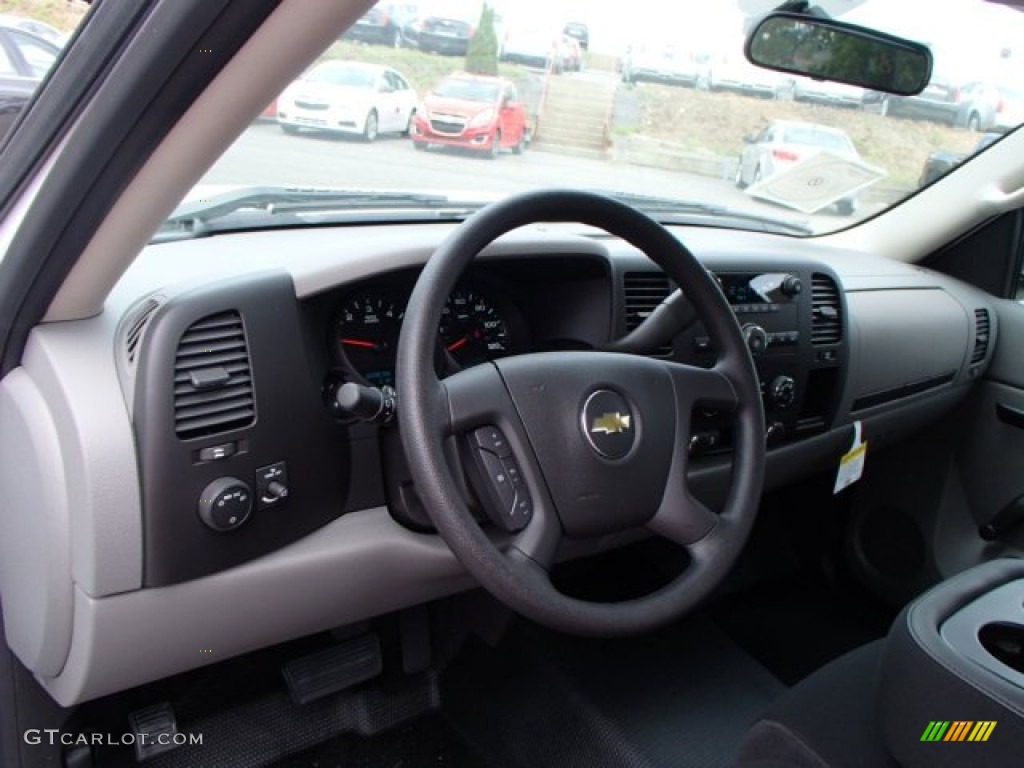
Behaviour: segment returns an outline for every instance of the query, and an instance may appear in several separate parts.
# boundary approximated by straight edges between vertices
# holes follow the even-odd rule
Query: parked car
[[[284,132],[293,134],[303,129],[358,135],[368,142],[374,141],[380,133],[408,133],[417,104],[417,95],[403,75],[389,67],[350,61],[329,61],[318,65],[284,91],[277,102],[277,120]]]
[[[990,124],[987,129],[1003,133],[1011,130],[1024,121],[1024,89],[1014,86],[997,85],[995,88],[997,96],[995,110]]]
[[[856,86],[798,76],[793,76],[792,81],[793,87],[792,94],[794,99],[798,101],[836,106],[861,108],[864,98],[864,89]]]
[[[500,48],[500,59],[507,62],[521,64],[526,66],[546,68],[550,66],[554,70],[561,71],[563,62],[559,42],[560,34],[548,25],[534,24],[511,24],[505,29]]]
[[[585,51],[589,49],[589,29],[587,24],[582,22],[571,21],[566,23],[563,29],[563,33],[575,39],[579,42],[581,48]]]
[[[945,175],[974,154],[986,148],[1002,137],[1002,133],[989,132],[983,134],[973,149],[971,153],[959,153],[944,151],[930,153],[925,162],[918,186],[923,187],[928,185]]]
[[[5,136],[38,86],[41,81],[29,78],[0,75],[0,140]]]
[[[378,3],[357,20],[353,26],[345,33],[344,38],[369,43],[392,46],[397,48],[403,46],[403,27],[415,18],[418,12],[418,6],[410,3]]]
[[[819,124],[790,121],[774,121],[758,133],[749,135],[745,139],[747,144],[739,159],[735,176],[736,186],[742,189],[767,179],[823,151],[857,162],[861,159],[850,137],[843,130]],[[856,196],[840,200],[835,206],[838,213],[851,216],[858,208]]]
[[[707,84],[711,91],[731,91],[747,95],[784,99],[793,98],[793,78],[751,64],[741,55],[728,55],[710,59],[708,66]]]
[[[631,45],[623,59],[620,74],[623,82],[634,83],[643,81],[707,86],[709,74],[708,56],[671,42],[659,43],[640,42]]]
[[[19,27],[7,26],[0,21],[0,75],[29,78],[37,82],[48,73],[60,53],[60,48],[51,42]]]
[[[934,78],[921,93],[913,96],[880,95],[869,92],[865,94],[865,108],[885,115],[927,120],[977,131],[989,130],[993,125],[999,108],[1000,94],[997,88],[985,82],[974,81],[958,85],[945,78]]]
[[[464,148],[496,158],[504,148],[520,155],[529,143],[528,117],[526,109],[519,97],[515,86],[511,81],[500,78],[459,73],[446,78],[425,97],[419,110],[415,113],[412,126],[412,139],[416,149],[423,150],[432,145]]]
[[[48,23],[32,18],[9,14],[0,14],[0,27],[15,28],[30,33],[58,47],[62,47],[68,42],[68,35]]]
[[[425,52],[456,56],[464,56],[467,52],[469,43],[476,31],[476,26],[480,17],[479,7],[474,4],[447,2],[420,9],[419,15],[407,21],[402,30],[403,44]]]

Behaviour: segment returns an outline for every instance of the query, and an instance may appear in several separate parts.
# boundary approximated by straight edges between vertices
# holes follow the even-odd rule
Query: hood
[[[463,116],[470,119],[480,113],[497,107],[496,103],[472,101],[451,98],[439,97],[429,93],[424,100],[424,106],[431,112],[438,112]]]
[[[329,102],[361,102],[372,98],[374,92],[370,89],[348,86],[309,82],[300,80],[294,83],[286,89],[284,96],[292,99],[317,100]]]

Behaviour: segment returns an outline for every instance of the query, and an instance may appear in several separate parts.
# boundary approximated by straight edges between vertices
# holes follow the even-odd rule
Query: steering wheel
[[[468,571],[499,600],[532,620],[563,632],[594,636],[618,636],[650,630],[680,617],[702,599],[728,572],[750,532],[761,494],[765,455],[764,418],[756,370],[736,318],[712,277],[676,237],[638,210],[596,194],[567,190],[524,193],[495,203],[471,216],[442,243],[422,271],[407,306],[397,349],[396,384],[403,447],[418,496],[440,535]],[[436,338],[443,307],[464,269],[484,247],[505,233],[530,223],[574,221],[601,228],[639,248],[683,288],[720,356],[710,369],[622,353],[589,351],[526,354],[492,361],[439,380],[435,367]],[[548,574],[562,537],[587,539],[643,526],[685,547],[690,558],[687,568],[667,585],[645,596],[617,603],[589,602],[557,591]],[[697,405],[731,412],[734,417],[734,452],[730,487],[722,512],[714,514],[689,490],[687,474],[692,412]],[[489,533],[472,514],[445,455],[452,437],[460,444],[464,462],[475,465],[492,492],[478,493],[495,525]]]

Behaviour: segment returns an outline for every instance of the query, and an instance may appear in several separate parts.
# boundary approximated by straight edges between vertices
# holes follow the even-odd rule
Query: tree
[[[497,76],[498,72],[498,44],[494,27],[494,13],[489,3],[485,2],[482,7],[481,14],[476,30],[468,45],[466,57],[466,71],[473,74]]]

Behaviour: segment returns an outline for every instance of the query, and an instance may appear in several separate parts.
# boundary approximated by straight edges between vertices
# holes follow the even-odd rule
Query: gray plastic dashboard
[[[278,642],[428,601],[474,586],[440,538],[410,531],[396,523],[384,508],[373,506],[343,514],[280,548],[224,570],[166,586],[147,587],[141,464],[133,425],[136,383],[125,377],[116,342],[124,314],[147,295],[168,301],[218,281],[239,282],[269,273],[287,276],[300,303],[382,273],[421,266],[452,227],[446,224],[248,233],[149,246],[113,290],[101,315],[84,321],[41,326],[33,331],[22,365],[0,383],[0,530],[0,590],[9,645],[57,701],[66,706]],[[712,271],[758,271],[766,262],[834,274],[845,299],[846,362],[833,414],[822,432],[769,451],[766,484],[779,487],[834,464],[851,443],[853,421],[860,420],[868,440],[893,441],[937,418],[963,398],[990,361],[997,337],[992,298],[950,278],[867,254],[831,249],[820,242],[724,230],[679,228],[679,235]],[[543,225],[516,231],[488,248],[480,260],[582,256],[609,263],[609,275],[654,269],[652,263],[624,243],[574,225]],[[728,458],[714,457],[694,468],[695,482],[709,498],[721,492],[728,474]],[[978,311],[988,311],[988,340],[979,347]],[[578,553],[615,545],[615,541],[596,541],[577,548]]]

